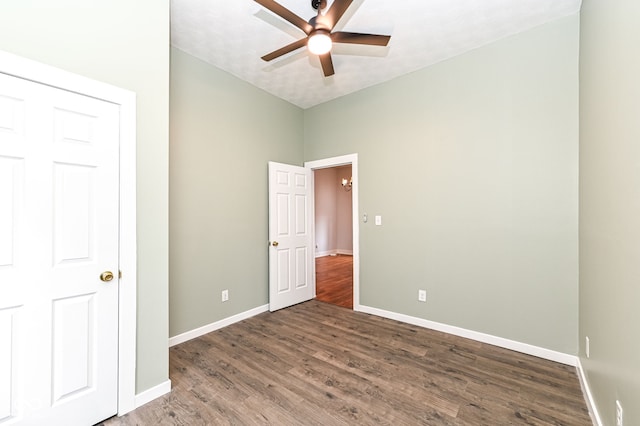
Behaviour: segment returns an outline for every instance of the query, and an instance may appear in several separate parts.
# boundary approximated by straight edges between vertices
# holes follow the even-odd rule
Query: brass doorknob
[[[275,248],[276,247],[280,244],[276,241],[273,241],[272,244]]]
[[[113,280],[114,276],[114,274],[110,271],[105,271],[100,275],[100,279],[104,282],[108,282]]]

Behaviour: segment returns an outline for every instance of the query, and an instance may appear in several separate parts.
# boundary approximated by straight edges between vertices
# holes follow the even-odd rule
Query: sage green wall
[[[574,15],[505,39],[384,84],[305,110],[305,161],[352,153],[359,154],[360,214],[382,215],[382,226],[360,222],[361,280],[361,304],[452,325],[570,354],[578,353],[578,51],[579,17]],[[417,302],[417,289],[427,289],[427,303]]]
[[[0,2],[0,49],[94,79],[137,92],[137,120],[138,262],[137,393],[168,380],[168,355],[167,346],[168,324],[168,186],[169,0],[111,0],[102,2],[82,0],[21,0]]]
[[[268,303],[268,238],[267,161],[302,165],[303,111],[177,49],[171,49],[170,218],[170,335],[174,336]],[[230,300],[222,304],[220,292],[228,288]]]
[[[604,425],[615,425],[615,399],[621,400],[624,410],[624,425],[640,425],[640,310],[637,305],[640,300],[640,114],[640,53],[640,3],[634,0],[617,0],[607,1],[583,0],[581,17],[580,82],[580,325],[581,361]],[[584,336],[590,337],[590,359],[584,356]]]

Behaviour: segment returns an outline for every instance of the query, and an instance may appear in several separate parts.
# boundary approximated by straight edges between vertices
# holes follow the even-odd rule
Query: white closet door
[[[91,425],[113,415],[117,412],[118,322],[118,241],[119,107],[113,104],[6,75],[0,73],[0,424]]]

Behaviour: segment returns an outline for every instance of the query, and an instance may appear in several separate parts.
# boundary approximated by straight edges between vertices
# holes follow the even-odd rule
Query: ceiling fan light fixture
[[[307,47],[309,51],[313,54],[318,55],[322,55],[327,53],[331,50],[332,46],[332,41],[329,32],[324,30],[315,30],[309,37],[307,43]]]

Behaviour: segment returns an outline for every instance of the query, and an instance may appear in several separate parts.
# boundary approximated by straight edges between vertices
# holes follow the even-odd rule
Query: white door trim
[[[359,202],[358,157],[357,153],[313,161],[304,162],[304,166],[313,170],[328,168],[346,165],[352,165],[352,177],[353,179],[352,192],[353,250],[353,307],[354,311],[360,311],[360,282],[359,277],[360,267],[359,244]],[[313,225],[314,241],[315,248],[315,220]]]
[[[0,51],[0,73],[6,74],[113,103],[120,106],[120,200],[119,261],[122,277],[119,281],[119,295],[118,416],[135,409],[136,324],[137,260],[136,237],[136,100],[135,93],[62,70],[5,52]]]

